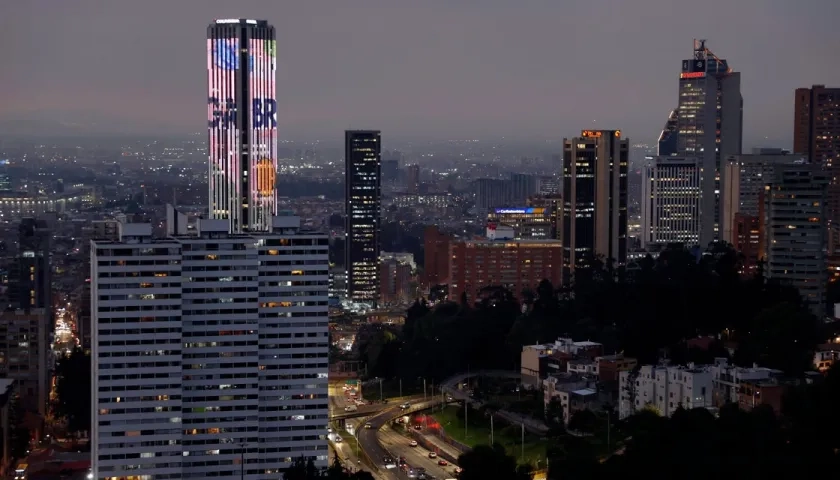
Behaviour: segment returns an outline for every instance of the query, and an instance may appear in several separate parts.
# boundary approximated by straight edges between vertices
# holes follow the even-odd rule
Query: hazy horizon
[[[690,57],[693,38],[708,38],[707,46],[741,73],[744,102],[744,150],[760,145],[791,146],[794,89],[815,84],[840,85],[839,41],[833,34],[832,22],[840,13],[840,4],[831,0],[813,0],[806,10],[786,0],[706,1],[700,9],[696,3],[648,0],[620,3],[601,0],[548,3],[493,0],[453,2],[430,0],[425,2],[362,0],[356,2],[186,1],[71,1],[31,0],[6,4],[0,23],[0,42],[14,47],[0,51],[3,68],[0,72],[0,135],[185,135],[204,131],[206,124],[206,26],[215,18],[265,18],[277,28],[278,136],[299,141],[338,139],[346,128],[376,128],[394,139],[511,139],[517,141],[557,140],[577,134],[582,128],[618,128],[635,143],[653,143],[676,102],[680,61]]]

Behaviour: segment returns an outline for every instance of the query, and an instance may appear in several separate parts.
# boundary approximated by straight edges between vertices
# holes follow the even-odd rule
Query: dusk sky
[[[345,128],[376,128],[392,138],[435,139],[483,138],[556,139],[577,134],[581,128],[621,128],[633,142],[653,143],[676,101],[681,59],[690,58],[693,38],[708,38],[707,46],[743,76],[745,150],[755,145],[790,146],[794,89],[817,83],[840,87],[840,39],[837,35],[839,0],[586,0],[261,0],[3,0],[0,13],[0,122],[19,121],[16,130],[42,125],[47,131],[61,124],[82,130],[177,134],[202,131],[206,126],[206,27],[215,18],[254,18],[267,20],[277,28],[278,125],[281,139],[340,139]]]

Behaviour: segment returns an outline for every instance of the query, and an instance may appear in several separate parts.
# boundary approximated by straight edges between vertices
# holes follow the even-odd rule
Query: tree
[[[460,480],[484,480],[488,479],[501,480],[519,480],[520,476],[517,470],[517,462],[512,456],[508,455],[503,446],[496,444],[492,446],[482,445],[478,445],[468,452],[461,455],[458,460],[458,464],[462,469],[460,476]]]
[[[283,480],[309,480],[321,478],[321,472],[319,472],[312,459],[307,460],[303,455],[294,460],[292,466],[287,469],[283,476]]]
[[[91,359],[82,349],[76,348],[72,353],[60,359],[56,368],[58,401],[57,408],[57,413],[67,418],[69,430],[73,432],[89,431],[91,423]]]
[[[589,434],[594,433],[597,427],[598,420],[595,414],[590,409],[583,409],[573,413],[570,419],[568,426],[569,430]]]
[[[564,409],[561,401],[557,399],[552,399],[547,406],[545,412],[545,423],[549,427],[548,438],[558,438],[566,434],[564,420]]]
[[[9,406],[9,415],[8,419],[10,427],[9,432],[10,449],[9,451],[12,458],[17,459],[25,458],[29,450],[29,446],[31,441],[31,434],[25,423],[26,412],[20,400],[20,396],[14,393]]]

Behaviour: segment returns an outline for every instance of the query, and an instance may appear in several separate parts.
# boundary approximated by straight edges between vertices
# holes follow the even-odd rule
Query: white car
[[[416,447],[418,446],[418,442],[414,440],[412,440],[409,444],[410,447]]]

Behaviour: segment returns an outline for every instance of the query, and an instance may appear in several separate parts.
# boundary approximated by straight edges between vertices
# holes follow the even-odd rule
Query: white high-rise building
[[[665,156],[647,157],[642,174],[642,190],[641,217],[642,233],[640,237],[641,248],[645,248],[652,245],[661,245],[671,243],[681,243],[690,247],[700,243],[701,217],[702,161],[695,157]]]
[[[92,241],[91,253],[93,400],[92,452],[93,478],[150,480],[204,478],[233,479],[278,479],[295,458],[302,456],[314,459],[317,466],[327,465],[328,366],[328,237],[301,231],[299,217],[273,217],[271,232],[248,234],[229,234],[229,220],[200,220],[194,235],[174,235],[165,239],[153,239],[149,224],[120,224],[120,241]]]

